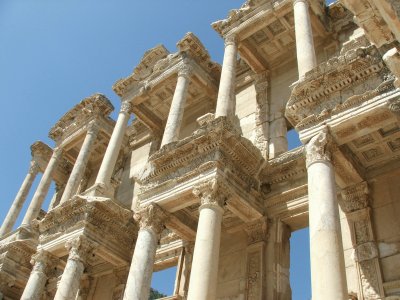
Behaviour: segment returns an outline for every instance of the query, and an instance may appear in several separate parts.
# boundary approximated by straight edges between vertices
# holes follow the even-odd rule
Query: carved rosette
[[[180,77],[184,77],[188,79],[192,74],[194,69],[192,65],[188,62],[187,62],[178,67],[178,76]]]
[[[307,168],[312,164],[316,162],[331,162],[331,156],[332,139],[329,132],[328,128],[324,127],[322,131],[312,138],[305,147],[306,153],[306,162]]]
[[[168,215],[161,207],[154,203],[152,203],[147,206],[134,214],[134,218],[139,224],[141,230],[146,229],[144,230],[149,230],[155,234],[160,238],[161,233],[165,228],[165,224],[168,219]]]
[[[208,208],[221,210],[223,213],[223,208],[228,200],[231,196],[231,192],[228,187],[224,184],[216,180],[218,179],[211,179],[195,186],[193,190],[193,194],[200,199],[201,203],[199,209]]]
[[[37,162],[33,160],[32,160],[30,164],[30,167],[28,173],[32,175],[36,175],[39,171],[40,173],[40,168]]]
[[[78,261],[84,264],[87,260],[89,256],[90,256],[97,245],[97,244],[87,238],[83,236],[80,236],[67,242],[65,246],[69,251],[69,255],[68,260],[71,260]]]
[[[362,209],[366,208],[368,205],[368,186],[366,182],[363,182],[358,184],[354,185],[342,190],[341,194],[342,196],[342,210],[346,213],[350,213]]]
[[[131,113],[132,105],[129,101],[123,101],[121,104],[120,113],[130,114]]]
[[[45,274],[48,278],[54,270],[54,269],[57,265],[59,261],[59,259],[47,251],[43,250],[39,250],[35,255],[33,255],[30,262],[33,266],[32,272],[41,273]]]
[[[260,219],[255,221],[251,223],[247,224],[245,230],[248,236],[248,243],[249,245],[260,242],[264,242],[266,240],[268,227],[267,226],[267,218],[262,218]]]

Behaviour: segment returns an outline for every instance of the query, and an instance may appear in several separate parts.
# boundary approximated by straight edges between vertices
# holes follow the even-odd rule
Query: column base
[[[113,187],[109,185],[107,185],[100,183],[96,183],[98,184],[95,184],[89,188],[84,192],[82,194],[80,197],[84,198],[88,201],[96,201],[109,200],[114,198],[114,193],[115,191]]]

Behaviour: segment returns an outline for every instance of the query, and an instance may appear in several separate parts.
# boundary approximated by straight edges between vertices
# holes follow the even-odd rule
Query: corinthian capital
[[[30,262],[33,266],[32,272],[36,272],[45,274],[47,276],[51,275],[50,274],[58,264],[59,260],[58,258],[47,251],[43,250],[39,250],[35,255],[33,255]]]
[[[70,260],[74,260],[79,261],[83,263],[85,263],[87,259],[97,245],[97,244],[90,240],[84,236],[80,236],[67,242],[65,246],[69,251],[69,255],[68,259]]]
[[[121,104],[120,113],[124,113],[129,114],[131,113],[132,106],[130,102],[128,101],[123,101]]]
[[[324,161],[329,162],[331,161],[331,150],[330,148],[332,144],[332,140],[329,132],[328,127],[324,127],[324,129],[311,139],[305,147],[306,153],[306,163],[308,168],[312,163],[320,161]]]
[[[30,167],[28,173],[34,175],[36,175],[39,171],[40,173],[40,168],[37,162],[33,160],[32,160],[30,164]]]
[[[398,99],[391,100],[393,101],[388,102],[388,108],[392,113],[398,117],[400,117],[400,99],[396,98]]]
[[[200,199],[201,202],[200,209],[205,208],[210,208],[223,210],[224,205],[228,201],[231,196],[231,192],[228,187],[215,179],[211,179],[195,186],[193,190],[193,194]]]
[[[159,236],[165,227],[165,223],[168,219],[168,215],[161,207],[154,203],[149,204],[149,205],[135,213],[134,218],[139,224],[140,229],[147,229]]]
[[[193,66],[189,63],[185,63],[181,65],[178,70],[178,76],[180,76],[184,77],[189,78],[193,72]]]
[[[227,35],[224,39],[225,45],[225,47],[229,45],[237,45],[237,36],[234,34],[229,34],[231,35]]]
[[[87,133],[90,134],[95,135],[99,132],[100,128],[98,124],[99,123],[94,120],[90,121],[92,122],[89,122],[87,129]]]

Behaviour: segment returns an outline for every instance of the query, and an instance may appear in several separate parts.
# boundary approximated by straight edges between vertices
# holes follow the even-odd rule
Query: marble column
[[[87,259],[92,252],[93,248],[95,247],[94,243],[90,242],[86,237],[81,236],[67,242],[65,247],[69,250],[69,254],[66,265],[64,270],[55,295],[55,300],[71,300],[76,298],[78,291],[80,287],[80,283],[83,273]]]
[[[44,292],[46,283],[51,273],[57,265],[59,259],[48,252],[43,250],[41,250],[32,257],[31,263],[33,264],[33,268],[21,298],[23,300],[41,300]]]
[[[178,140],[184,112],[185,105],[187,97],[191,74],[193,69],[191,65],[186,63],[179,68],[178,75],[177,83],[171,105],[162,140],[161,147],[165,145]]]
[[[62,155],[62,149],[58,147],[54,149],[53,154],[50,160],[42,177],[34,195],[26,213],[22,222],[22,225],[29,226],[31,221],[35,219],[39,214],[42,205],[48,192],[50,185],[52,180],[53,174],[58,165],[59,160]]]
[[[167,217],[166,213],[156,204],[151,204],[134,215],[140,227],[129,272],[128,278],[123,299],[126,300],[147,300],[149,297],[150,287],[157,246],[161,233],[164,228],[164,223]]]
[[[12,229],[20,212],[28,194],[37,174],[40,170],[38,165],[36,161],[31,161],[30,168],[22,184],[6,217],[4,221],[0,230],[0,238],[11,232]]]
[[[334,171],[331,159],[331,150],[332,144],[330,135],[326,126],[322,131],[312,138],[306,146],[306,158],[308,178],[309,216],[310,240],[312,299],[339,300],[347,300],[347,286],[339,214]]]
[[[217,182],[212,181],[195,187],[193,193],[201,199],[201,203],[199,209],[200,213],[199,218],[192,264],[192,269],[190,277],[188,296],[188,300],[216,300],[218,270],[219,254],[222,218],[224,209],[222,208],[228,197],[227,190],[219,186]]]
[[[305,73],[311,70],[317,65],[313,37],[312,29],[309,12],[309,7],[308,0],[293,0],[294,10],[295,34],[296,40],[296,44],[297,58],[299,78],[300,80],[304,77]]]
[[[108,145],[103,159],[96,179],[95,184],[106,188],[110,186],[111,179],[119,153],[131,114],[131,104],[127,101],[123,101],[121,107],[117,121]]]
[[[225,49],[220,82],[217,100],[215,118],[223,116],[229,117],[233,117],[235,113],[235,89],[237,54],[238,50],[237,41],[235,36],[230,35],[225,38]]]
[[[82,145],[75,163],[68,180],[63,193],[60,203],[61,204],[71,199],[76,193],[79,185],[84,175],[85,171],[89,158],[91,152],[95,141],[96,141],[99,128],[94,120],[89,125],[84,141]]]

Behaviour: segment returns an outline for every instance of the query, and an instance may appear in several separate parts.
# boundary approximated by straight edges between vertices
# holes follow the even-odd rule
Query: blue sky
[[[115,81],[130,74],[146,50],[162,43],[171,51],[175,50],[175,43],[189,31],[194,32],[202,41],[215,61],[221,62],[223,55],[223,42],[210,26],[211,22],[225,17],[230,9],[240,7],[244,0],[183,0],[167,1],[163,0],[143,1],[121,0],[110,1],[102,0],[72,0],[64,1],[42,0],[2,0],[0,6],[0,99],[3,112],[0,122],[0,220],[3,220],[6,213],[28,170],[30,158],[30,145],[37,140],[41,140],[54,147],[54,143],[47,137],[49,130],[63,114],[84,98],[96,92],[104,93],[118,110],[120,101],[110,88]],[[308,230],[294,234],[292,248],[296,248],[296,258],[292,260],[292,279],[293,300],[306,300],[310,298],[309,285]],[[169,294],[173,283],[168,283],[168,276],[155,276],[155,287]],[[30,200],[37,184],[38,178],[28,198]],[[43,208],[47,209],[48,200]]]

